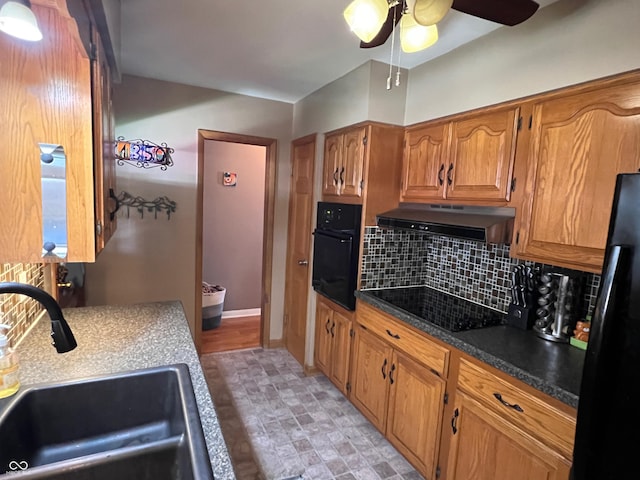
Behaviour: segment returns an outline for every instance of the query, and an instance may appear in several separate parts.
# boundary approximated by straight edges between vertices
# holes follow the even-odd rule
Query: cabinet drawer
[[[358,302],[357,318],[358,322],[374,333],[383,338],[395,348],[404,352],[431,369],[441,376],[446,377],[449,364],[449,350],[431,341],[398,321],[366,304]]]
[[[563,412],[522,390],[513,384],[498,377],[484,369],[461,358],[458,381],[458,388],[468,393],[533,436],[538,438],[546,444],[556,449],[566,457],[571,458],[573,447],[575,431],[575,419]]]

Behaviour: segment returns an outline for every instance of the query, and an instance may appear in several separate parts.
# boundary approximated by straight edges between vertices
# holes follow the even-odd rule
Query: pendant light
[[[20,39],[30,41],[40,41],[43,36],[38,26],[36,18],[31,9],[31,4],[29,0],[9,0],[0,9],[0,31]]]
[[[442,20],[451,8],[454,0],[407,0],[407,5],[409,10],[417,23],[424,26],[434,25]]]
[[[388,0],[354,0],[344,11],[343,15],[350,28],[363,42],[367,43],[374,39],[379,32],[387,17],[389,8]]]
[[[402,16],[400,23],[400,38],[402,51],[406,53],[413,53],[427,48],[434,44],[438,39],[438,32],[436,24],[425,26],[418,24],[412,15],[408,14]]]

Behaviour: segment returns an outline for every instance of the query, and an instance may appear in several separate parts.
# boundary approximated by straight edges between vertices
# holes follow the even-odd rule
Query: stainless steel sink
[[[179,364],[78,380],[69,382],[25,388],[13,398],[0,402],[0,478],[6,472],[12,473],[6,478],[35,479],[43,478],[76,480],[127,479],[176,479],[212,479],[213,476],[187,365]]]

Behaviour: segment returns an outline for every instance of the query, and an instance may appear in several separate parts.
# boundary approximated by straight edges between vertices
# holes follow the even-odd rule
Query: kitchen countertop
[[[396,307],[362,290],[355,293],[357,298],[442,341],[470,355],[575,408],[577,407],[585,352],[569,345],[550,342],[537,337],[533,331],[520,329],[505,325],[458,332],[450,332]]]
[[[65,309],[63,313],[77,341],[77,348],[65,354],[58,354],[50,343],[50,324],[48,316],[44,316],[16,349],[19,356],[21,368],[20,378],[23,386],[40,383],[56,382],[85,377],[185,362],[189,369],[215,479],[235,479],[234,473],[207,385],[190,332],[182,306],[179,302],[161,302],[125,306],[107,306]]]

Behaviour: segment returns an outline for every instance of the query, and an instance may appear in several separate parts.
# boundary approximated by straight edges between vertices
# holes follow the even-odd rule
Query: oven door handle
[[[314,230],[313,235],[317,237],[323,237],[321,236],[327,237],[341,241],[341,243],[352,243],[353,239],[352,235],[335,232],[320,230]]]

